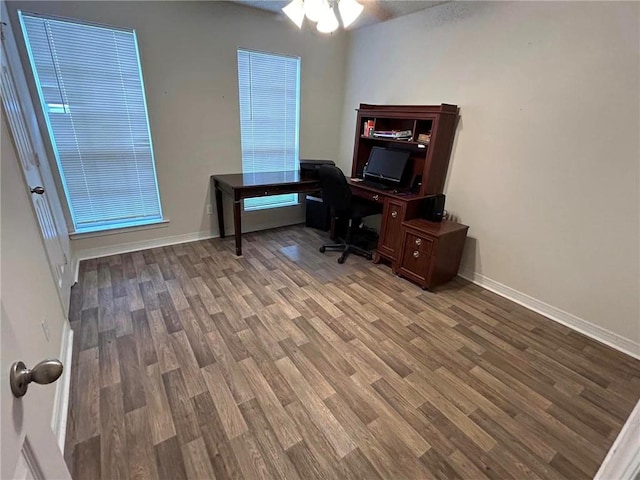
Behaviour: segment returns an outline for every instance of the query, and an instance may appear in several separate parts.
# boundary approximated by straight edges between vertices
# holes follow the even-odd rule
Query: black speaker
[[[442,221],[443,217],[444,208],[445,202],[445,194],[436,194],[427,198],[423,202],[423,218],[434,222],[438,222]]]
[[[415,193],[419,192],[422,182],[422,175],[418,174],[417,174],[413,176],[411,184],[411,192]]]

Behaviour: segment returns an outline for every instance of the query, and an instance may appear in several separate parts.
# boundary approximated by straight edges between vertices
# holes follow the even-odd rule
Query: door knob
[[[40,362],[31,369],[28,369],[22,361],[14,362],[11,367],[10,376],[10,384],[13,395],[18,398],[24,396],[27,391],[28,386],[32,381],[39,384],[48,384],[54,382],[61,376],[63,369],[63,365],[58,359],[48,359]]]
[[[45,193],[45,189],[41,186],[37,186],[35,187],[30,189],[30,191],[32,194],[36,194],[41,195]]]

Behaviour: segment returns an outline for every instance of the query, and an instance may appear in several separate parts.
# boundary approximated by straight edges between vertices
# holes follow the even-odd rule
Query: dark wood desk
[[[223,202],[223,193],[229,194],[233,202],[234,230],[236,255],[242,255],[241,216],[243,199],[248,198],[291,193],[314,193],[320,191],[319,180],[315,178],[306,178],[295,171],[261,173],[211,175],[212,192],[215,196],[220,236],[225,237]],[[382,258],[392,262],[398,257],[401,238],[401,223],[405,221],[419,216],[420,205],[424,195],[398,193],[388,190],[384,191],[363,185],[359,182],[347,179],[353,194],[379,204],[382,212],[382,219],[379,243],[374,255],[374,262],[378,263]],[[331,238],[334,238],[334,226],[332,221]]]
[[[381,191],[364,185],[349,178],[348,182],[354,195],[371,200],[382,205],[382,217],[378,244],[373,258],[374,264],[384,260],[390,261],[394,272],[417,283],[424,289],[431,289],[455,277],[458,271],[469,226],[450,221],[431,222],[421,218],[425,208],[424,202],[426,197],[415,193],[397,193],[389,190]]]
[[[378,244],[373,257],[374,264],[384,259],[392,263],[398,258],[401,251],[401,226],[403,222],[420,216],[422,203],[425,197],[415,193],[399,193],[392,190],[379,190],[365,185],[352,179],[347,179],[353,194],[357,196],[380,204],[382,208],[382,214]]]
[[[216,175],[211,175],[212,191],[215,196],[220,236],[221,238],[225,238],[224,216],[222,198],[222,192],[227,194],[233,199],[235,247],[236,255],[242,255],[241,221],[242,199],[249,198],[294,193],[311,193],[320,191],[318,179],[306,178],[296,171],[281,171],[281,172],[247,173]]]

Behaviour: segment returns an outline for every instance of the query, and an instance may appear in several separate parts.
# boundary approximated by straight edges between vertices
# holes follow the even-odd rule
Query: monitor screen
[[[409,159],[409,152],[405,151],[391,150],[381,147],[373,147],[371,151],[366,169],[365,176],[385,180],[396,182],[400,182]]]

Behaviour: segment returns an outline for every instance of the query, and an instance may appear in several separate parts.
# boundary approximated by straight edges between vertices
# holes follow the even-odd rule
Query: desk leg
[[[234,201],[234,225],[235,243],[236,255],[241,257],[242,253],[242,249],[241,214],[241,200],[236,200],[238,201]]]
[[[225,234],[224,217],[222,199],[222,192],[217,186],[215,189],[215,196],[217,212],[219,231],[220,238],[225,238]]]

